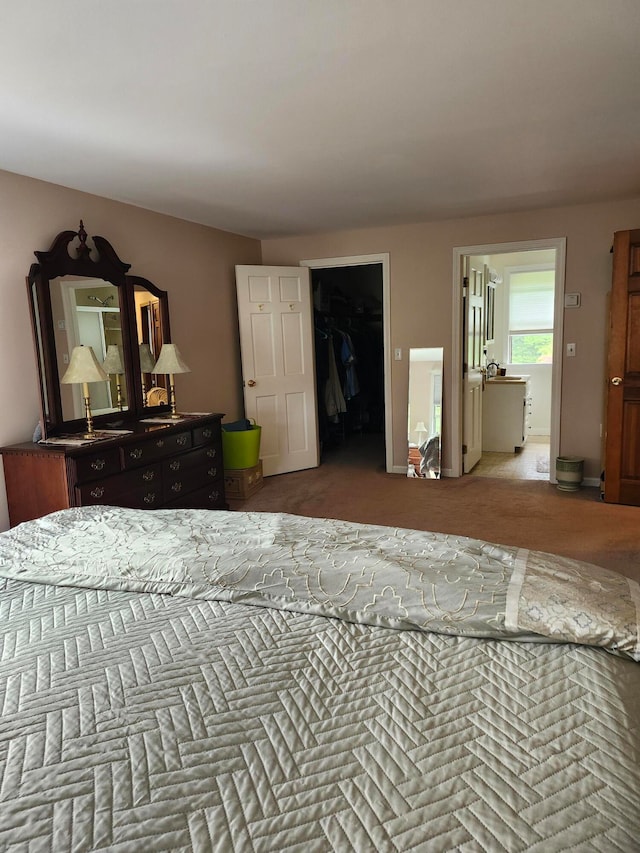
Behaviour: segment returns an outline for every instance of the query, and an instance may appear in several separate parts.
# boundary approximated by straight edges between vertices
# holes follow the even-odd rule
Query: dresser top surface
[[[0,447],[0,454],[26,453],[37,454],[56,454],[70,456],[80,456],[94,453],[104,448],[119,446],[157,435],[169,435],[199,428],[208,424],[220,422],[224,415],[219,413],[185,415],[175,420],[162,416],[123,423],[113,428],[122,431],[107,437],[80,444],[74,443],[83,438],[81,433],[74,436],[53,437],[37,444],[31,441]],[[69,438],[69,443],[64,442],[63,438]],[[156,422],[161,417],[163,422]]]

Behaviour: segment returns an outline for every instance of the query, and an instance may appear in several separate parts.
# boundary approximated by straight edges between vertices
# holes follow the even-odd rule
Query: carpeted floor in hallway
[[[547,481],[466,476],[458,479],[423,480],[385,472],[383,444],[378,436],[351,437],[342,447],[324,453],[322,463],[318,468],[265,478],[263,488],[247,500],[233,502],[232,509],[289,513],[444,532],[558,554],[595,563],[640,580],[640,508],[602,503],[597,488],[585,487],[576,492],[561,492]]]

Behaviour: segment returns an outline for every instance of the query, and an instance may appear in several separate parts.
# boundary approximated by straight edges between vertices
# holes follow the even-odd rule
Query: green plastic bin
[[[231,424],[222,424],[223,461],[225,470],[235,470],[255,467],[259,461],[261,426],[247,422],[244,429],[237,429],[238,422]]]

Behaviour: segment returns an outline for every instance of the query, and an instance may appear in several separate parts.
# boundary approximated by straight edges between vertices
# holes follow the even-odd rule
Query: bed
[[[60,511],[0,534],[0,849],[4,851],[502,851],[637,851],[640,837],[640,591],[637,583],[589,564],[455,536],[281,514],[179,510],[141,511],[101,506]]]

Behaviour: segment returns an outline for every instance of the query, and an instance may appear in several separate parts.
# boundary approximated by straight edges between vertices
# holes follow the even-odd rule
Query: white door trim
[[[385,424],[385,438],[386,472],[393,472],[393,429],[391,383],[390,309],[390,258],[389,253],[374,254],[306,260],[301,260],[299,264],[313,269],[322,268],[354,266],[380,263],[382,267],[383,301],[384,388]],[[401,471],[406,473],[406,465]]]
[[[562,380],[564,303],[566,248],[566,237],[532,240],[461,247],[455,247],[453,251],[453,322],[451,362],[452,368],[452,407],[449,428],[445,430],[451,450],[451,468],[442,474],[459,478],[462,474],[462,414],[462,312],[463,302],[460,281],[462,258],[467,255],[481,255],[502,254],[543,249],[556,249],[555,274],[554,339],[552,375],[550,452],[551,468],[550,481],[555,483],[554,462],[559,453],[560,439],[561,388]]]

